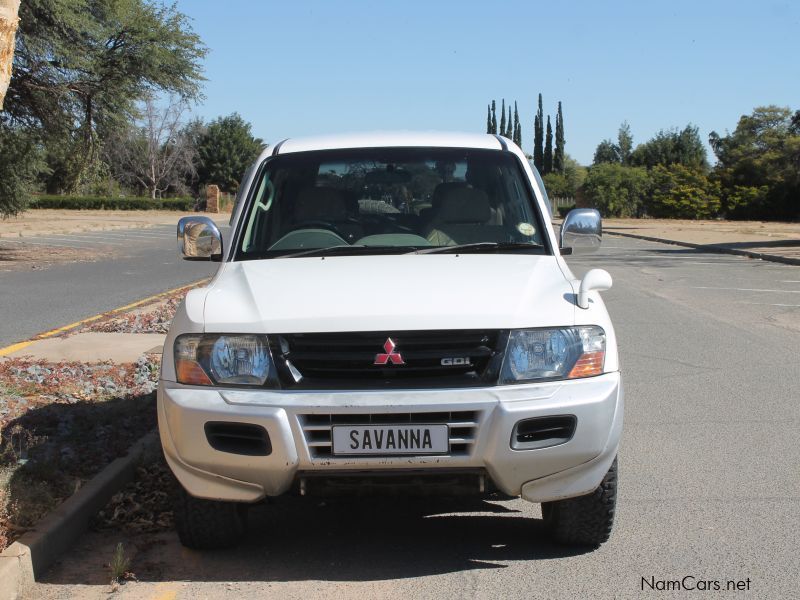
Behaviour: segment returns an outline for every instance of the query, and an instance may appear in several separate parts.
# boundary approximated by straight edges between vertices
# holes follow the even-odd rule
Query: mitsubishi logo
[[[396,344],[391,338],[388,337],[383,347],[385,353],[378,353],[375,358],[374,365],[385,365],[390,362],[396,365],[404,365],[405,363],[400,353],[395,352]]]

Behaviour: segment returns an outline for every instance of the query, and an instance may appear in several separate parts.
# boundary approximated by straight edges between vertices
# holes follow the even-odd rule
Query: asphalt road
[[[496,598],[685,597],[687,592],[666,592],[674,579],[696,586],[702,581],[736,582],[750,590],[720,594],[764,598],[798,597],[800,518],[800,370],[796,352],[800,338],[800,268],[609,236],[599,254],[569,259],[578,273],[599,265],[611,271],[616,285],[604,295],[617,328],[626,387],[626,420],[620,457],[620,491],[617,522],[610,542],[594,552],[572,552],[551,544],[543,537],[538,506],[518,501],[404,502],[360,501],[325,503],[288,499],[253,510],[247,541],[235,551],[202,554],[183,550],[172,532],[132,536],[114,532],[87,534],[70,555],[52,569],[35,591],[39,598],[108,597],[108,562],[118,540],[127,544],[139,582],[124,585],[119,598],[356,598],[463,597]]]
[[[24,243],[30,246],[80,248],[106,253],[108,257],[97,261],[56,264],[45,269],[0,272],[0,347],[28,339],[36,334],[111,310],[139,299],[193,282],[213,274],[217,263],[182,261],[177,253],[175,227],[171,225],[148,228],[55,235],[26,238]],[[228,228],[222,228],[224,238]],[[6,245],[14,241],[2,240]]]

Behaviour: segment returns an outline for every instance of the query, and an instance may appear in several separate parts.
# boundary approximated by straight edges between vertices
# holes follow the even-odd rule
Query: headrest
[[[447,183],[438,185],[434,193],[433,204],[434,219],[440,223],[486,223],[491,217],[491,211],[489,201],[485,192],[462,184]],[[448,186],[439,193],[439,189],[443,186]]]
[[[306,187],[299,192],[294,207],[294,218],[297,222],[306,221],[324,221],[341,222],[346,221],[349,215],[347,199],[342,191],[334,188],[326,187]]]

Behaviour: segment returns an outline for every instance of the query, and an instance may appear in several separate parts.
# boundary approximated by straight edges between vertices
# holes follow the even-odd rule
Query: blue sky
[[[577,1],[523,2],[481,1],[308,1],[180,0],[178,4],[211,49],[205,65],[205,100],[194,112],[207,119],[237,111],[253,124],[255,134],[270,143],[292,136],[377,129],[426,129],[485,131],[486,104],[493,99],[517,100],[523,125],[523,149],[531,153],[537,94],[542,92],[545,112],[555,117],[557,100],[563,103],[567,152],[583,164],[590,164],[596,145],[605,137],[615,138],[620,122],[629,121],[636,144],[647,140],[660,129],[696,124],[705,140],[710,131],[733,130],[739,117],[758,105],[773,104],[800,109],[800,2],[793,1]]]

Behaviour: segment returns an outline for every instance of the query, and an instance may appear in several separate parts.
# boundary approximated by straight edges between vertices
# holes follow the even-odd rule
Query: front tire
[[[196,498],[187,493],[180,485],[175,504],[175,525],[181,543],[186,547],[199,550],[207,550],[232,547],[240,542],[245,529],[247,505],[241,503],[218,501]]]
[[[586,546],[595,548],[608,540],[613,526],[617,493],[617,461],[616,456],[609,470],[598,487],[592,492],[586,495],[542,504],[542,512],[545,523],[552,539],[560,544],[572,546]]]

